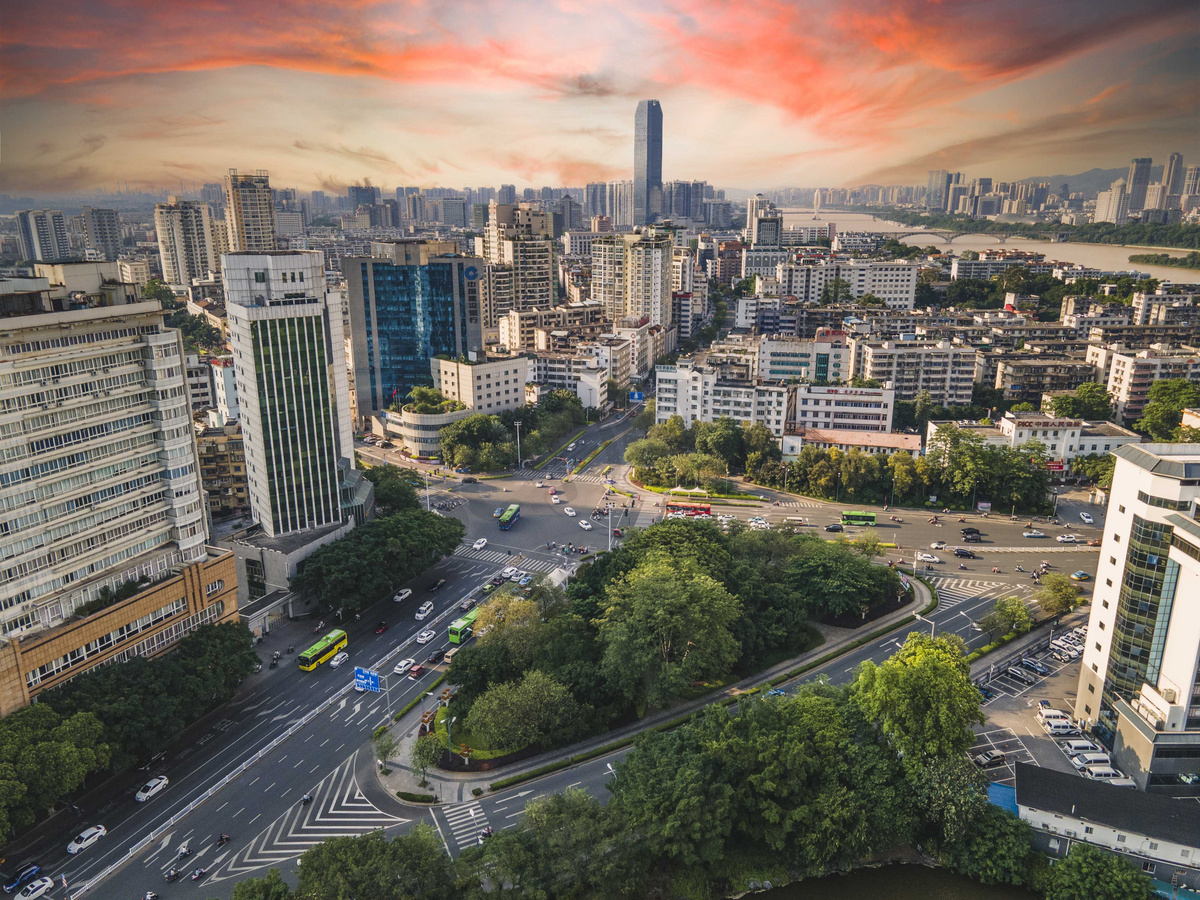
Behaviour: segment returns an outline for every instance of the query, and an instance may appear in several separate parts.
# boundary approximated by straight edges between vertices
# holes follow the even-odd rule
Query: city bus
[[[480,611],[478,607],[469,611],[465,615],[451,623],[448,632],[448,636],[450,644],[460,644],[466,641],[472,635],[473,625]]]
[[[841,524],[847,525],[876,526],[876,513],[864,512],[843,511],[841,515]]]
[[[515,522],[519,519],[521,508],[519,504],[511,504],[499,518],[499,526],[501,530],[509,530]]]
[[[711,506],[707,504],[668,500],[665,505],[666,515],[669,516],[673,513],[681,513],[686,516],[692,517],[702,515],[711,515]]]
[[[304,671],[311,671],[332,657],[347,646],[348,639],[346,632],[336,628],[323,637],[299,656],[299,668]]]

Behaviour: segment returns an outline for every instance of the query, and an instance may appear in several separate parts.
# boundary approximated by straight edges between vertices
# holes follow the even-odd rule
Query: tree
[[[1054,397],[1051,401],[1052,412],[1057,416],[1090,420],[1108,420],[1112,414],[1112,400],[1104,386],[1098,383],[1089,382],[1082,385],[1072,394],[1065,394]]]
[[[443,749],[440,738],[434,734],[430,733],[419,737],[414,741],[410,754],[410,762],[414,771],[419,774],[421,787],[427,784],[426,777],[428,770],[438,764],[442,757]]]
[[[951,870],[974,878],[985,884],[1008,884],[1023,886],[1033,883],[1034,873],[1039,871],[1041,860],[1031,846],[1029,826],[1015,815],[987,802],[976,813],[965,829],[943,845],[942,862]]]
[[[661,440],[647,439],[632,441],[625,449],[624,460],[639,470],[653,469],[663,460],[671,456],[672,451],[669,445]]]
[[[1151,900],[1155,895],[1151,879],[1120,858],[1102,849],[1077,841],[1072,844],[1068,857],[1051,868],[1046,879],[1045,900]]]
[[[409,394],[411,412],[424,415],[441,414],[467,409],[465,405],[458,401],[447,399],[441,391],[432,387],[418,385],[411,390]]]
[[[619,383],[614,379],[609,378],[606,382],[606,400],[618,408],[624,408],[624,401],[627,396]]]
[[[442,849],[442,843],[432,826],[421,824],[389,841],[378,831],[355,837],[330,837],[305,852],[300,859],[300,874],[296,896],[326,900],[352,900],[369,897],[378,900],[448,900],[453,895],[450,874],[451,862]]]
[[[980,694],[972,682],[962,640],[956,636],[932,637],[914,632],[909,634],[902,648],[880,665],[868,660],[861,665],[852,686],[851,695],[866,717],[875,723],[895,748],[903,753],[907,762],[965,754],[974,742],[973,725],[983,723]]]
[[[948,842],[964,832],[988,804],[985,792],[988,784],[988,777],[964,755],[954,754],[944,757],[923,758],[916,760],[906,759],[907,783],[916,807],[920,809],[928,830],[941,843]]]
[[[1006,633],[1010,631],[1019,634],[1025,634],[1032,626],[1032,620],[1027,606],[1022,600],[1016,597],[997,599],[993,610],[1003,623]]]
[[[447,676],[450,683],[458,685],[457,701],[466,709],[492,685],[514,680],[522,674],[524,668],[510,646],[499,641],[481,643],[473,641],[459,649],[455,655]]]
[[[1075,584],[1065,575],[1058,573],[1047,573],[1041,577],[1041,584],[1034,594],[1034,598],[1042,610],[1051,616],[1059,616],[1071,610],[1079,602],[1079,592]]]
[[[143,289],[142,297],[146,299],[158,299],[165,310],[174,310],[180,308],[183,304],[176,298],[174,293],[168,285],[160,279],[150,279]]]
[[[697,422],[693,428],[695,448],[697,452],[709,455],[721,460],[727,468],[740,468],[745,460],[746,449],[741,427],[736,420],[729,417],[721,417],[710,423]]]
[[[375,501],[378,514],[382,517],[393,515],[403,510],[420,508],[421,504],[417,496],[415,485],[423,483],[423,474],[409,468],[401,468],[388,464],[368,467],[363,474],[374,486]]]
[[[566,687],[550,676],[532,669],[519,681],[496,685],[484,692],[472,705],[464,726],[490,749],[517,750],[533,745],[552,743],[574,734],[580,723],[580,707]]]
[[[388,730],[372,738],[372,744],[377,759],[386,767],[396,749],[398,742],[390,730]]]
[[[851,546],[852,551],[869,561],[874,559],[879,554],[882,543],[878,532],[872,528],[866,528],[857,536]]]
[[[235,885],[232,895],[232,900],[293,900],[294,896],[289,885],[283,881],[280,870],[276,868],[270,868],[265,877],[244,879]]]
[[[899,577],[893,569],[874,566],[862,555],[845,543],[828,543],[809,537],[801,543],[802,551],[789,561],[782,575],[783,583],[806,603],[809,614],[816,618],[834,617],[847,614],[860,614],[898,595],[900,591]]]
[[[643,696],[652,704],[662,707],[693,681],[726,674],[736,659],[738,647],[730,628],[742,609],[738,600],[694,561],[655,553],[647,556],[643,562],[608,588],[601,615],[595,623],[604,649],[604,669],[630,700]]]
[[[104,738],[104,728],[94,713],[81,711],[65,716],[47,704],[40,703],[19,709],[0,720],[0,840],[6,841],[17,832],[31,826],[38,816],[49,811],[56,802],[79,789],[89,774],[104,770],[110,762],[111,750]]]
[[[671,416],[664,422],[655,425],[647,432],[647,437],[652,440],[662,441],[674,453],[685,453],[693,449],[693,434],[685,425],[681,416],[677,414]]]
[[[654,424],[656,403],[654,399],[652,398],[646,400],[641,411],[632,419],[632,425],[643,433],[647,433]]]
[[[536,603],[522,595],[502,589],[496,592],[479,607],[479,612],[472,630],[478,635],[477,644],[484,645],[494,642],[502,642],[508,645],[515,657],[521,660],[527,660],[537,640],[536,629],[542,619]]]
[[[1038,411],[1037,408],[1032,403],[1026,402],[1022,402],[1015,404],[1011,407],[1011,411],[1015,413],[1025,413]]]
[[[1142,416],[1135,424],[1135,428],[1148,433],[1153,440],[1166,443],[1171,440],[1174,431],[1181,423],[1183,409],[1200,406],[1200,385],[1185,379],[1172,379],[1156,382],[1150,386]]]
[[[1076,457],[1071,463],[1072,471],[1086,476],[1094,484],[1104,489],[1111,487],[1113,472],[1115,468],[1115,456],[1107,454],[1094,454],[1082,457]]]

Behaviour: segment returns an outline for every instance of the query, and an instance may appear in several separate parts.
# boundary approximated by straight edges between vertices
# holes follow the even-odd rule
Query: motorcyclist
[[[310,794],[306,793],[302,796],[301,803],[306,805],[311,802],[312,802],[312,798]]]

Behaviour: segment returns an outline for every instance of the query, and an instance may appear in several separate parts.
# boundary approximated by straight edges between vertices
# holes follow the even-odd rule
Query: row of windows
[[[1150,495],[1143,491],[1138,490],[1138,500],[1151,507],[1173,510],[1181,510],[1185,511],[1190,509],[1191,501],[1185,500],[1175,500],[1157,497]]]
[[[140,328],[131,327],[102,331],[73,334],[44,340],[30,341],[5,345],[5,354],[14,356],[94,343],[114,341],[149,333],[158,333],[158,328],[151,326],[144,326]]]

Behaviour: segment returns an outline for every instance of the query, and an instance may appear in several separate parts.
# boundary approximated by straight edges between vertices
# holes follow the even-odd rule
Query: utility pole
[[[521,468],[520,430],[522,422],[518,420],[514,422],[516,431],[516,435],[518,455],[518,472]]]

